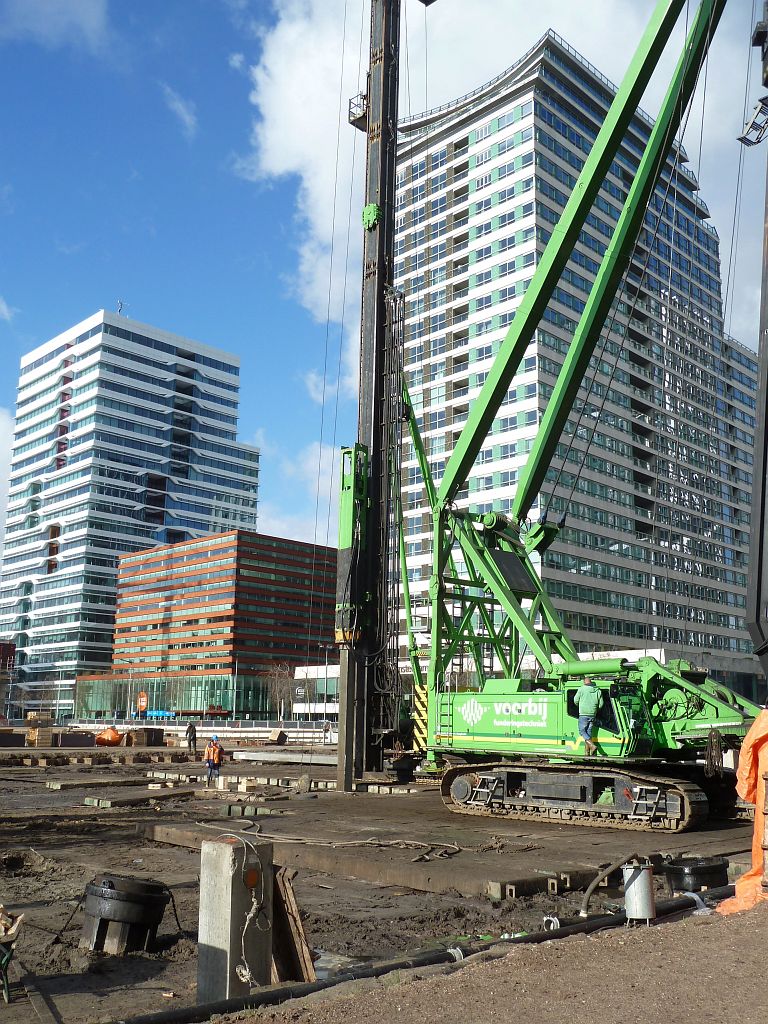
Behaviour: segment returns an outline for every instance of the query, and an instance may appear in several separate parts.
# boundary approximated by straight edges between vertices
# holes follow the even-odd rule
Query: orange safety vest
[[[222,747],[217,743],[211,743],[206,746],[204,758],[207,762],[209,760],[213,762],[215,766],[220,766],[222,759]]]

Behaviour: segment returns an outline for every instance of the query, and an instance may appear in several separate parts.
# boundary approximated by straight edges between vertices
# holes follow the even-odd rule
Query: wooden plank
[[[86,778],[74,780],[46,780],[45,785],[47,789],[58,791],[85,788],[108,786],[147,786],[146,780],[142,778],[137,779],[125,778],[104,777]]]
[[[45,999],[35,985],[35,978],[16,956],[15,961],[11,963],[9,973],[12,980],[21,984],[24,988],[28,1005],[34,1013],[36,1020],[43,1024],[60,1024],[60,1017],[54,1013]],[[33,1018],[26,1018],[30,1023]]]
[[[311,950],[307,941],[297,902],[291,881],[297,872],[283,867],[274,866],[273,913],[272,931],[273,943],[272,983],[312,981],[317,980]]]
[[[102,808],[107,808],[133,806],[157,802],[163,800],[189,798],[195,796],[198,791],[194,789],[179,789],[177,790],[147,791],[146,793],[133,796],[105,798],[91,797],[84,798],[84,805]]]

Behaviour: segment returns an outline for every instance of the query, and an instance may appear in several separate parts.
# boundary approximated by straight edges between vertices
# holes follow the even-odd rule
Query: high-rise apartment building
[[[667,657],[688,657],[737,687],[747,688],[757,670],[744,620],[757,365],[754,353],[724,333],[718,236],[682,148],[678,146],[663,170],[617,299],[532,516],[568,517],[557,542],[544,554],[540,572],[579,650],[664,649]],[[439,478],[615,94],[615,86],[551,31],[509,70],[456,102],[400,123],[395,282],[405,295],[405,366],[435,478]],[[458,501],[476,510],[509,510],[518,478],[652,126],[651,118],[638,111],[604,182],[570,260]],[[420,474],[410,444],[405,444],[404,467],[409,574],[414,594],[426,593],[431,538]]]
[[[16,642],[16,692],[26,708],[45,705],[65,714],[71,711],[76,674],[105,668],[111,663],[117,556],[152,546],[256,524],[259,450],[237,442],[240,361],[233,355],[102,310],[30,352],[21,362],[0,590],[0,636]]]

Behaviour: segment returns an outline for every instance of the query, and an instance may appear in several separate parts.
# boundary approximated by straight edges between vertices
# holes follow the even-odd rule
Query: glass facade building
[[[61,714],[72,713],[74,678],[84,671],[104,670],[111,662],[118,555],[256,523],[259,464],[258,449],[238,443],[239,359],[233,355],[102,310],[27,354],[21,361],[0,589],[0,635],[16,643],[16,698],[26,708],[45,706]]]
[[[295,668],[327,659],[333,639],[336,567],[336,549],[238,530],[122,556],[119,563],[114,648],[111,672],[103,676],[78,676],[76,710],[78,717],[130,717],[138,711],[137,696],[145,693],[147,716],[189,717],[232,716],[239,718],[266,718],[277,710],[269,679],[276,674],[287,698]],[[331,661],[338,657],[334,646]]]
[[[566,521],[557,541],[543,556],[540,572],[579,650],[664,649],[667,657],[688,657],[739,689],[749,689],[759,671],[744,624],[757,378],[756,354],[724,333],[719,240],[682,147],[674,147],[646,213],[642,232],[532,516]],[[442,472],[612,100],[616,87],[551,31],[510,69],[464,98],[401,122],[397,189],[395,282],[405,295],[405,368],[434,476]],[[478,511],[509,510],[517,481],[651,129],[652,120],[638,109],[569,261],[458,501]],[[430,569],[431,523],[412,445],[405,443],[403,474],[409,574],[413,595],[426,594]]]

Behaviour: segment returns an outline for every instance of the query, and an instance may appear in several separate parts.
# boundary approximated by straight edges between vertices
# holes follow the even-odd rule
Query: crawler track
[[[451,812],[484,816],[498,816],[521,820],[544,821],[626,830],[677,832],[694,830],[702,825],[709,817],[709,803],[703,790],[693,782],[644,772],[632,771],[610,764],[550,764],[539,761],[517,761],[499,764],[465,765],[449,767],[441,778],[441,797]],[[502,780],[508,773],[521,774],[533,773],[540,779],[551,775],[561,778],[565,775],[574,782],[612,784],[628,797],[632,790],[641,787],[648,791],[658,790],[663,796],[663,808],[655,813],[637,813],[628,798],[621,802],[626,806],[582,803],[571,800],[560,800],[495,793],[484,805],[485,791],[481,787],[497,773]],[[466,800],[456,799],[455,782],[462,779],[471,794]]]

